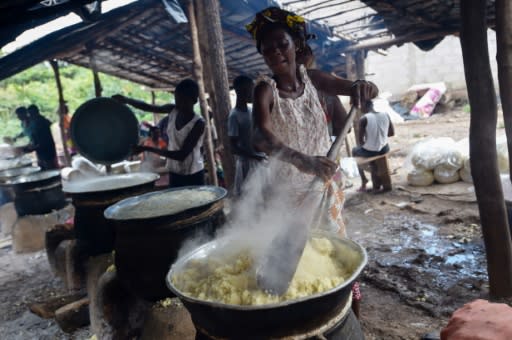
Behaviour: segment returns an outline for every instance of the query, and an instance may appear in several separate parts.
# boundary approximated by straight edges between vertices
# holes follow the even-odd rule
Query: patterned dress
[[[301,65],[300,74],[305,86],[303,94],[296,99],[279,97],[279,91],[274,80],[267,76],[263,76],[258,79],[258,83],[265,82],[272,86],[274,101],[270,117],[273,134],[289,147],[302,153],[312,156],[325,156],[331,145],[325,113],[320,103],[317,92],[309,77],[305,68]],[[341,212],[343,207],[344,196],[342,191],[335,182],[331,180],[323,186],[312,190],[323,191],[322,208],[323,215],[317,225],[320,228],[335,232],[345,236],[345,228]],[[292,164],[285,162],[280,162],[273,180],[281,182],[285,181],[290,184],[293,192],[299,195],[308,189],[315,176],[301,172]]]

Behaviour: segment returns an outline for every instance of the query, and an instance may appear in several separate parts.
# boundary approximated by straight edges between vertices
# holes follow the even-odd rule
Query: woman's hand
[[[351,103],[361,109],[363,103],[374,98],[378,95],[378,88],[374,83],[363,80],[357,80],[352,84],[351,89]]]
[[[302,154],[297,154],[294,158],[293,164],[302,172],[315,175],[321,178],[325,181],[327,181],[331,179],[335,172],[337,167],[336,163],[324,156],[309,156]]]

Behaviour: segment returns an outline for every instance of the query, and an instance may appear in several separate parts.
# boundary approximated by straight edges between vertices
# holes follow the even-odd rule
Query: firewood
[[[66,295],[62,295],[50,298],[42,301],[38,301],[30,305],[29,309],[33,313],[43,318],[48,319],[55,317],[55,311],[63,306],[67,305],[73,302],[83,298],[86,296],[86,292],[79,292]]]
[[[89,298],[84,298],[64,306],[55,311],[55,319],[57,323],[64,332],[69,333],[74,331],[79,328],[89,325]]]

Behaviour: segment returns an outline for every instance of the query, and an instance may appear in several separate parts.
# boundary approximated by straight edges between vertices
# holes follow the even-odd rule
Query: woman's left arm
[[[351,97],[352,103],[360,107],[361,102],[375,98],[378,94],[378,89],[376,85],[371,82],[360,80],[354,82],[316,69],[311,69],[307,71],[314,86],[319,90],[329,95],[343,95]]]

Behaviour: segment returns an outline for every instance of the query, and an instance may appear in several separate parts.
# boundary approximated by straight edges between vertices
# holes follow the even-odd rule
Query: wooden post
[[[365,78],[364,55],[364,51],[356,51],[358,52],[346,53],[346,65],[347,79],[355,81],[356,80],[364,80]],[[353,122],[354,133],[356,141],[356,145],[359,145],[359,121],[362,115],[362,111],[359,109],[357,109]]]
[[[470,131],[470,149],[471,169],[479,210],[487,258],[487,266],[490,285],[490,295],[495,298],[499,298],[512,296],[512,255],[511,242],[503,193],[497,163],[496,138],[497,108],[496,98],[489,60],[487,38],[486,15],[486,0],[460,1],[462,21],[460,38],[463,55],[464,67],[471,110]]]
[[[203,65],[201,60],[201,56],[199,48],[199,41],[194,4],[194,0],[190,0],[188,4],[188,14],[192,43],[194,59],[194,74],[199,86],[199,97],[201,110],[206,122],[206,146],[210,183],[217,186],[218,185],[218,181],[216,173],[215,161],[212,136],[211,131],[211,123],[206,96],[203,77]]]
[[[156,103],[156,96],[155,91],[151,90],[151,102],[154,106]],[[158,115],[157,113],[153,113],[153,124],[155,127],[158,123]]]
[[[204,43],[207,48],[203,54],[205,77],[213,83],[210,93],[212,100],[213,108],[213,115],[219,139],[223,149],[221,155],[226,185],[228,189],[233,182],[235,171],[233,155],[231,151],[230,142],[227,132],[227,122],[231,107],[229,88],[229,82],[227,68],[224,55],[223,34],[220,19],[219,0],[195,0],[197,16],[202,19],[198,22],[199,34]]]
[[[66,106],[64,98],[62,85],[60,77],[58,62],[55,60],[50,60],[50,64],[53,70],[56,82],[57,90],[58,91],[59,105],[58,111],[59,115],[59,127],[62,145],[66,162],[65,166],[69,166],[71,163],[71,158],[68,150],[66,145],[67,139],[64,129],[64,116],[67,112],[66,111]]]
[[[497,47],[498,76],[500,87],[500,93],[508,147],[510,180],[512,181],[512,97],[510,90],[512,86],[512,2],[508,0],[496,0],[496,25]]]
[[[95,97],[97,98],[102,96],[102,88],[101,83],[97,69],[96,61],[95,59],[94,52],[95,51],[91,50],[90,58],[90,62],[91,68],[93,75],[94,86],[95,92]]]

